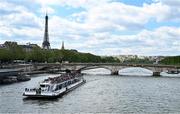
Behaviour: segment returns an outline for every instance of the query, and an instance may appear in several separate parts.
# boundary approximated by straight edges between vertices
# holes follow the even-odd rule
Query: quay
[[[23,70],[24,68],[17,65],[18,68],[21,68],[19,69],[0,69],[0,84],[9,84],[17,82],[25,81],[29,81],[34,74],[38,74],[51,73],[55,73],[59,72],[60,70],[55,69],[53,70],[54,69],[46,70],[27,70],[29,71]],[[61,72],[65,72],[63,71],[61,71]],[[10,67],[5,67],[8,68]]]
[[[17,82],[26,81],[30,80],[31,79],[29,75],[26,75],[25,72],[24,74],[22,70],[8,69],[1,69],[0,74],[0,84],[8,84]]]

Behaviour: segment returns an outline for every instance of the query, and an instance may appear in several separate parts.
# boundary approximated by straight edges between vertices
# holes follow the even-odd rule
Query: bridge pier
[[[111,75],[118,75],[118,71],[111,71]]]
[[[160,77],[160,73],[162,72],[153,72],[153,76],[156,77]]]

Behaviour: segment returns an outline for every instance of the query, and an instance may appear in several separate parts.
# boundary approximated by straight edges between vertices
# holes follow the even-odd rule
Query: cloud
[[[40,20],[39,19],[35,14],[25,7],[21,5],[17,4],[10,3],[6,2],[0,2],[0,12],[4,12],[1,15],[1,20],[0,25],[7,26],[10,28],[13,26],[16,27],[25,26],[32,27],[36,27],[40,26],[39,24]]]
[[[167,7],[163,10],[165,11],[165,10],[167,11],[162,14],[164,17],[164,21],[177,21],[175,22],[180,21],[180,8],[179,10],[180,5],[180,1],[178,0],[155,0],[156,4],[158,4],[158,3],[162,5],[160,6],[164,6]]]
[[[66,6],[75,8],[80,7],[87,9],[90,8],[95,7],[101,5],[105,3],[111,2],[113,0],[52,0],[54,1],[50,0],[34,0],[32,1],[40,4],[43,6],[55,5]]]
[[[141,7],[129,5],[118,2],[106,2],[108,3],[103,3],[102,5],[94,7],[85,11],[78,13],[72,14],[72,18],[76,18],[76,20],[81,20],[76,22],[78,22],[83,23],[85,27],[94,32],[98,32],[117,31],[124,31],[128,30],[129,31],[133,30],[134,31],[138,31],[144,29],[146,24],[150,22],[151,20],[155,20],[158,23],[179,20],[179,14],[180,14],[175,11],[169,6],[160,2],[149,4],[145,4]]]
[[[173,6],[177,7],[180,6],[180,1],[178,0],[155,0],[155,2],[160,2],[169,6]]]
[[[92,28],[99,31],[106,31],[115,30],[113,29],[120,31],[127,29],[131,29],[132,28],[136,29],[139,28],[143,28],[143,25],[148,21],[142,13],[141,8],[136,7],[134,6],[130,6],[120,3],[110,3],[106,4],[102,5],[104,6],[94,8],[88,11],[87,16],[86,22],[88,26],[92,26],[90,27]]]
[[[61,42],[63,40],[65,40],[65,47],[71,49],[71,48],[86,52],[91,52],[95,54],[103,55],[110,54],[114,55],[121,54],[129,54],[154,55],[161,54],[165,55],[171,54],[180,53],[179,43],[180,32],[179,23],[175,25],[171,23],[177,22],[176,23],[180,20],[180,9],[178,8],[179,4],[178,0],[154,0],[154,2],[150,4],[145,3],[141,6],[138,6],[126,4],[113,0],[44,0],[30,0],[24,1],[21,5],[19,1],[13,0],[13,2],[9,2],[3,1],[0,2],[0,28],[1,44],[6,40],[13,40],[23,43],[32,42],[41,45],[43,37],[44,29],[44,14],[47,9],[50,15],[49,18],[49,31],[51,46],[53,48],[60,48]],[[63,16],[58,13],[62,10],[59,8],[67,8],[69,12],[69,10],[73,10],[74,12],[66,16]],[[79,11],[75,12],[73,8],[83,8]],[[150,26],[155,26],[154,28],[145,28],[150,25]],[[152,20],[156,22],[151,25]]]
[[[4,43],[6,41],[16,41],[19,43],[35,42],[39,44],[39,40],[43,40],[39,38],[41,38],[43,34],[41,30],[42,24],[42,19],[37,16],[33,11],[29,10],[29,7],[26,7],[26,5],[22,3],[23,4],[20,4],[14,0],[12,2],[2,1],[0,3],[0,12],[2,12],[0,15],[0,29],[1,29],[0,33],[1,39],[0,43]],[[28,5],[28,2],[27,3]]]
[[[102,55],[103,54],[111,54],[115,55],[120,54],[134,54],[134,53],[142,55],[152,55],[150,54],[156,55],[160,53],[164,55],[165,55],[171,52],[180,53],[180,46],[178,45],[179,41],[180,33],[180,28],[172,27],[161,27],[151,31],[143,30],[143,31],[135,35],[115,35],[104,33],[104,35],[100,34],[101,35],[94,35],[97,37],[92,37],[94,38],[88,40],[84,45],[85,46],[80,48],[92,48],[92,51],[95,47],[98,53],[99,52],[98,54]],[[95,50],[94,54],[96,52]],[[173,50],[175,49],[176,51]]]

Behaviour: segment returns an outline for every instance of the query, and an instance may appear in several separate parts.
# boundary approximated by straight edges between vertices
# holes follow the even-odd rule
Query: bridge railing
[[[82,65],[95,66],[103,65],[110,66],[123,66],[138,67],[152,67],[167,68],[175,68],[179,69],[180,67],[180,65],[168,65],[154,64],[131,64],[117,63],[36,63],[33,65],[42,66],[47,66],[45,65],[50,66],[56,66],[61,65],[59,66],[63,65],[72,66]]]

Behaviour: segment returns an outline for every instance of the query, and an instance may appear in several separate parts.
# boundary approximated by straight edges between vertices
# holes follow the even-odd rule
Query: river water
[[[38,84],[38,82],[49,76],[56,76],[53,74],[47,74],[35,75],[31,80],[26,82],[16,83],[8,85],[0,85],[0,113],[180,113],[180,75],[172,76],[152,77],[143,75],[139,76],[140,75],[122,76],[111,76],[108,71],[105,71],[101,69],[94,71],[86,71],[90,74],[84,75],[84,78],[88,81],[83,85],[60,98],[53,100],[28,100],[23,98],[22,94],[25,87],[33,87]],[[92,73],[97,72],[94,74]]]

